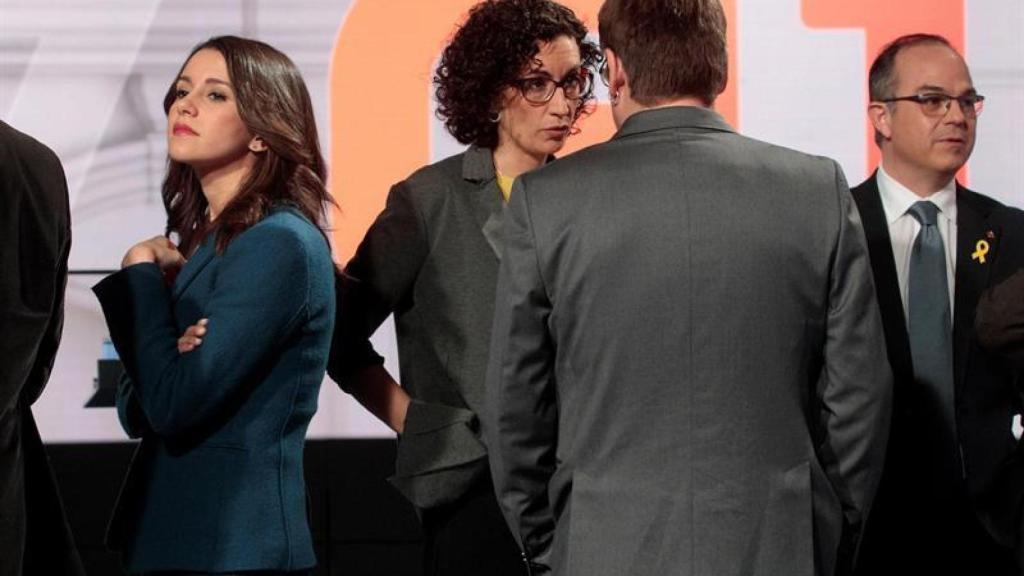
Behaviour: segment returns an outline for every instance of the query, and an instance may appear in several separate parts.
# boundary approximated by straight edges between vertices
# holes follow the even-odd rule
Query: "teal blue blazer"
[[[159,268],[151,263],[132,265],[106,278],[94,287],[125,371],[117,402],[120,422],[130,437],[142,439],[120,493],[108,533],[108,546],[121,551],[124,564],[131,573],[164,570],[219,572],[254,570],[300,570],[316,565],[307,516],[303,463],[304,437],[317,405],[318,392],[325,373],[334,320],[334,269],[325,236],[298,212],[287,208],[277,210],[233,240],[221,254],[216,254],[212,237],[201,245],[168,288]],[[186,328],[205,316],[210,322],[201,347],[183,355],[176,351],[176,341]]]

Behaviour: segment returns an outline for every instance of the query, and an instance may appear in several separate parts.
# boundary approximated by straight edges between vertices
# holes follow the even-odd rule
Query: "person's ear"
[[[255,153],[261,153],[266,151],[267,147],[263,139],[258,136],[254,136],[250,141],[248,145],[249,150]]]
[[[613,104],[617,103],[622,91],[628,87],[628,76],[621,60],[615,52],[610,48],[604,48],[604,55],[608,72],[608,88],[609,96]]]
[[[886,103],[878,102],[871,102],[868,107],[868,117],[875,131],[887,140],[891,138],[892,134],[891,121],[892,111]]]

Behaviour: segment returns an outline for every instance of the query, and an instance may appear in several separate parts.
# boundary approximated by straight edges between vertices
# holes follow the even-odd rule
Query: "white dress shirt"
[[[951,180],[940,190],[925,198],[920,197],[898,182],[885,172],[884,167],[879,166],[877,178],[877,183],[888,226],[905,317],[908,313],[908,281],[910,261],[913,245],[921,226],[917,220],[907,212],[912,205],[921,200],[929,200],[938,207],[937,224],[944,246],[946,257],[946,268],[951,320],[953,316],[954,302],[957,226],[956,187],[955,180]]]

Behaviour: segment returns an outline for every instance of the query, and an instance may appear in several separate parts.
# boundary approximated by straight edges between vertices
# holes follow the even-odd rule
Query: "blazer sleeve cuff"
[[[335,340],[332,344],[332,350],[329,356],[327,371],[329,375],[344,392],[351,394],[351,384],[353,375],[371,366],[383,365],[385,361],[383,357],[376,352],[369,340],[351,341],[345,341],[336,334]]]
[[[99,301],[110,332],[110,337],[129,376],[137,382],[138,376],[135,343],[139,337],[150,332],[155,327],[163,327],[173,323],[169,302],[169,294],[160,268],[154,263],[140,263],[125,268],[105,278],[94,286],[93,290]]]

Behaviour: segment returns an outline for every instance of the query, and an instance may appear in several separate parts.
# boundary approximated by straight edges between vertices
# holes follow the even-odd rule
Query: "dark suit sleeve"
[[[348,390],[348,377],[368,366],[383,363],[383,358],[373,349],[370,338],[384,320],[396,310],[411,305],[413,286],[428,252],[428,246],[424,222],[415,205],[409,187],[403,182],[391,188],[385,208],[368,230],[355,255],[336,279],[336,323],[328,365],[328,373],[343,389]]]
[[[100,301],[113,341],[133,385],[134,396],[154,433],[166,437],[181,436],[210,421],[255,382],[260,372],[269,368],[279,348],[288,340],[305,315],[310,281],[306,249],[300,237],[285,226],[256,226],[233,240],[220,259],[217,284],[209,296],[203,313],[210,321],[201,347],[182,355],[175,348],[179,334],[167,288],[157,265],[149,263],[130,266],[100,282],[94,289]]]
[[[885,340],[873,283],[869,257],[860,217],[839,166],[835,166],[836,174],[835,183],[839,206],[839,231],[833,255],[822,367],[817,389],[820,409],[818,427],[822,434],[818,450],[820,461],[842,505],[845,523],[842,545],[847,561],[851,561],[880,479],[891,417],[892,375],[886,359]]]
[[[71,244],[70,216],[68,204],[64,204],[65,211],[60,217],[57,227],[58,231],[58,250],[52,307],[49,321],[40,341],[25,391],[27,403],[32,404],[38,399],[49,379],[61,339],[64,321],[64,303],[68,272],[68,261]],[[63,189],[61,193],[63,198],[67,199],[67,188],[62,169],[60,169],[60,182]]]
[[[983,294],[979,300],[975,318],[977,337],[980,345],[998,352],[1010,359],[1017,372],[1024,372],[1024,267],[1007,279],[992,287]]]
[[[555,469],[558,417],[554,386],[555,349],[546,325],[552,308],[541,276],[525,186],[520,178],[515,184],[504,220],[505,243],[499,274],[486,388],[486,409],[482,422],[497,496],[507,522],[536,575],[550,570],[548,557],[554,526],[547,495],[548,483]]]
[[[977,343],[986,351],[979,355],[981,361],[995,365],[1006,361],[1008,370],[1000,375],[1015,383],[1017,387],[1009,394],[1013,401],[1012,412],[1022,412],[1021,402],[1024,397],[1024,235],[1024,212],[1015,208],[1004,207],[1000,209],[1002,236],[999,246],[997,274],[993,274],[993,284],[979,297],[975,318]],[[1000,534],[1002,541],[1014,544],[1019,558],[1024,562],[1024,440],[1018,439],[1015,450],[1002,462],[993,482],[979,502],[979,506],[984,512],[983,519],[993,534]]]
[[[39,398],[48,381],[62,333],[64,296],[70,241],[70,219],[66,181],[59,159],[49,148],[0,121],[0,363],[0,551],[0,574],[44,574],[75,575],[84,574],[62,506],[60,496],[30,406]]]
[[[62,333],[64,296],[71,239],[67,183],[59,159],[48,147],[0,122],[0,264],[3,268],[0,274],[0,355],[5,365],[0,372],[0,418],[17,404],[29,406],[37,400],[48,381]]]

